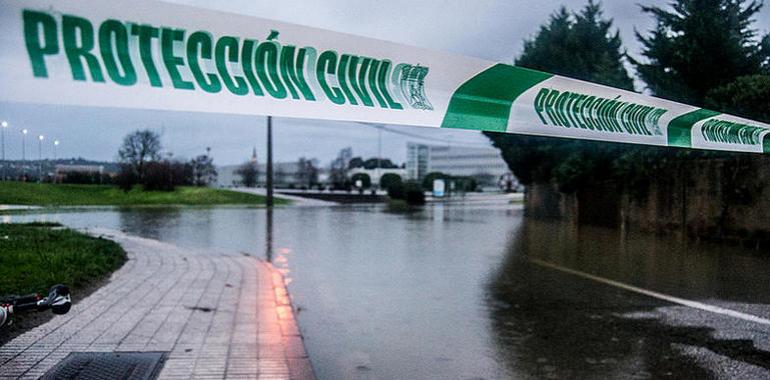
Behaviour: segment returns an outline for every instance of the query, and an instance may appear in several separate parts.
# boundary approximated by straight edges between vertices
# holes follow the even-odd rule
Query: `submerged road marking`
[[[676,297],[665,294],[652,291],[619,282],[568,268],[544,261],[536,259],[529,259],[529,262],[545,267],[612,286],[640,294],[677,304],[718,314],[724,315],[743,320],[770,326],[770,320],[757,316],[699,302]]]

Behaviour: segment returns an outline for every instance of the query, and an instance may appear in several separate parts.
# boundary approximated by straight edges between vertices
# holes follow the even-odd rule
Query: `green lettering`
[[[337,53],[330,50],[328,51],[324,51],[319,57],[316,68],[316,73],[319,84],[321,88],[329,100],[336,104],[341,105],[345,103],[345,100],[344,96],[339,88],[330,86],[327,81],[326,75],[334,75],[336,71],[335,68],[337,61]]]
[[[259,83],[254,70],[254,60],[256,55],[255,46],[259,43],[255,40],[246,39],[244,42],[241,53],[242,57],[241,59],[245,76],[256,96],[265,96]]]
[[[64,15],[62,19],[62,28],[64,49],[71,68],[73,79],[79,81],[85,81],[87,80],[83,63],[84,59],[94,82],[105,82],[104,77],[98,59],[91,52],[95,46],[93,25],[87,20],[79,17]]]
[[[241,96],[248,94],[249,90],[248,86],[244,78],[240,76],[232,76],[228,70],[228,62],[238,62],[239,53],[238,50],[238,41],[235,37],[225,36],[218,39],[215,49],[215,58],[216,66],[224,84],[231,93]]]
[[[101,55],[108,75],[115,83],[125,86],[130,86],[136,84],[137,80],[136,72],[129,53],[128,36],[128,32],[124,24],[116,20],[107,20],[100,25],[99,32],[99,42]]]
[[[278,70],[279,58],[278,45],[273,42],[265,42],[258,45],[256,56],[256,67],[258,76],[260,80],[265,87],[266,91],[273,97],[277,99],[283,99],[287,97],[287,91],[279,76]]]
[[[58,54],[59,50],[56,21],[53,17],[45,13],[26,10],[23,13],[25,43],[33,71],[33,76],[41,78],[48,78],[48,73],[45,61],[45,56]],[[40,30],[41,26],[43,40],[40,39]]]
[[[200,59],[212,60],[213,52],[213,47],[212,36],[205,32],[199,31],[191,34],[187,41],[187,61],[194,78],[201,89],[210,93],[217,93],[221,91],[222,86],[220,80],[215,74],[211,73],[204,74],[200,66]]]
[[[192,82],[183,80],[178,68],[180,66],[184,66],[185,63],[182,57],[174,55],[174,43],[184,41],[185,30],[177,29],[163,28],[161,31],[161,48],[163,61],[166,68],[172,81],[174,88],[188,90],[194,90],[194,86]]]
[[[131,30],[131,34],[138,36],[140,57],[152,87],[162,87],[163,85],[152,56],[152,40],[159,37],[159,29],[153,27],[148,25],[139,25],[133,24]]]

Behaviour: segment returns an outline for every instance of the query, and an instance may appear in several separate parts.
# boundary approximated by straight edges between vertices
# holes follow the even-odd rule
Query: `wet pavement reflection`
[[[98,210],[42,215],[13,215],[11,220],[56,220],[74,227],[108,227],[193,248],[203,247],[235,251],[271,260],[286,277],[309,354],[320,379],[370,379],[643,378],[671,377],[676,378],[761,377],[770,374],[770,327],[671,303],[537,264],[543,262],[662,293],[770,319],[770,260],[760,252],[615,231],[525,220],[521,207],[503,202],[434,205],[413,213],[393,213],[383,206],[355,206],[279,208],[272,212],[261,209],[217,208]]]

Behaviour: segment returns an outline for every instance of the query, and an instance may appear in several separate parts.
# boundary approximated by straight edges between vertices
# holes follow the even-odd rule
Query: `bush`
[[[61,183],[70,184],[106,184],[110,183],[111,179],[108,175],[97,172],[66,172],[63,176]]]
[[[126,192],[130,191],[134,185],[138,183],[138,177],[130,165],[124,165],[121,165],[120,171],[115,178],[114,183],[122,190]]]
[[[418,182],[412,181],[407,181],[409,182],[395,184],[388,189],[388,196],[393,199],[406,201],[407,204],[412,205],[425,205],[425,195],[422,187]]]
[[[367,189],[372,186],[371,185],[371,178],[368,174],[364,173],[357,173],[352,176],[350,181],[355,185],[358,181],[361,181],[362,187],[361,185],[361,189]]]
[[[402,179],[399,175],[392,173],[387,173],[382,175],[380,179],[380,188],[388,190],[393,186],[402,184]]]

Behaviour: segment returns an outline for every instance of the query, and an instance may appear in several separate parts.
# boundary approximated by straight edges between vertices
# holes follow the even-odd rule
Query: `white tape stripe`
[[[536,259],[529,259],[531,263],[559,271],[619,288],[669,302],[693,308],[752,322],[770,326],[770,320],[757,316],[699,302],[680,298],[648,290],[586,273],[556,265],[551,263]]]

